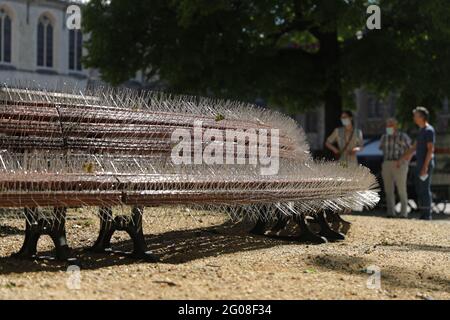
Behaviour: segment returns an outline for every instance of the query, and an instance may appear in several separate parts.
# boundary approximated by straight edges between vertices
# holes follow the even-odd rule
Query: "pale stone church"
[[[51,89],[63,85],[84,88],[90,84],[100,82],[98,70],[82,68],[81,57],[86,53],[83,47],[83,40],[89,36],[84,34],[79,30],[69,30],[66,25],[68,6],[72,4],[81,4],[77,1],[49,0],[0,0],[0,84],[16,85],[23,84],[29,87],[34,85]],[[142,75],[138,74],[131,82],[143,83]]]

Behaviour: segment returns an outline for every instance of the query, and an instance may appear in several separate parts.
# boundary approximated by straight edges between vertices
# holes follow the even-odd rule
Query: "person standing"
[[[353,113],[350,111],[343,111],[341,115],[341,122],[343,126],[336,128],[332,133],[327,139],[325,145],[328,149],[332,151],[339,160],[341,162],[347,165],[351,163],[355,164],[359,163],[357,161],[356,153],[363,149],[363,135],[361,130],[354,128],[353,117]]]
[[[431,182],[432,173],[435,165],[434,160],[435,130],[428,122],[429,118],[429,112],[425,107],[419,106],[413,110],[414,123],[419,127],[419,131],[416,142],[408,151],[403,158],[405,160],[410,158],[415,151],[416,155],[416,159],[417,163],[415,175],[415,183],[418,200],[418,206],[421,213],[420,219],[427,220],[431,220],[432,216],[431,203],[432,203]]]
[[[395,217],[395,188],[397,188],[401,204],[401,210],[400,217],[407,218],[408,214],[407,209],[408,202],[407,187],[408,161],[404,160],[403,157],[407,151],[411,148],[411,140],[407,134],[398,130],[397,121],[393,118],[389,118],[386,122],[386,133],[382,135],[380,142],[380,148],[383,152],[382,176],[386,198],[387,212],[387,217]]]

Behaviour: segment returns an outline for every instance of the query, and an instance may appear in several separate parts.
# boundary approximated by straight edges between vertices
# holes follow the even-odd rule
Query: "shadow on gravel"
[[[24,231],[19,228],[10,226],[4,226],[0,225],[0,237],[4,237],[12,235],[24,234]]]
[[[431,290],[435,289],[447,291],[450,290],[450,279],[441,276],[415,272],[415,271],[395,266],[389,266],[384,268],[380,267],[381,277],[381,287],[386,286],[394,288],[407,288],[411,289],[418,288],[416,283],[420,280],[422,289]],[[362,257],[335,255],[328,255],[319,255],[313,259],[313,263],[318,267],[330,270],[344,274],[360,275],[367,278],[371,275],[366,272],[366,268],[377,263]],[[365,282],[361,283],[365,286]],[[371,289],[363,289],[367,291]]]
[[[365,211],[354,211],[349,215],[351,216],[353,215],[358,216],[362,216],[379,217],[388,219],[392,219],[394,218],[389,218],[386,216],[386,212],[381,210],[367,210]],[[434,222],[435,221],[450,221],[450,214],[437,213],[433,213],[432,217]],[[417,212],[410,212],[409,215],[408,219],[419,219],[421,213]],[[423,221],[426,222],[430,222],[428,221]],[[398,218],[396,219],[400,219],[402,218]],[[345,217],[345,215],[342,216]]]
[[[396,250],[403,251],[430,251],[446,253],[450,253],[450,247],[448,246],[433,245],[419,244],[404,244],[404,243],[400,245],[383,245],[390,247],[390,246],[395,247],[396,247]]]
[[[159,257],[162,263],[175,264],[185,263],[193,260],[222,255],[273,247],[288,242],[261,236],[253,236],[248,233],[248,227],[242,224],[234,225],[226,223],[222,225],[196,229],[171,231],[160,234],[146,236],[146,242],[149,250]],[[0,260],[0,274],[22,273],[43,271],[52,272],[66,270],[68,263],[46,260],[21,260],[4,256]],[[78,257],[81,263],[81,269],[90,270],[103,268],[116,265],[127,265],[141,262],[118,254],[106,253],[93,253],[87,252],[82,248],[73,248],[74,256]],[[113,242],[113,249],[125,251],[132,249],[132,240]],[[43,256],[52,256],[53,251],[38,253]]]

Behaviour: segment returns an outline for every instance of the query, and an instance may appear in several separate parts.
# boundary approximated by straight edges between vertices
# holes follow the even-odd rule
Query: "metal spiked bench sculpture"
[[[345,168],[335,163],[316,163],[312,161],[303,132],[293,120],[278,113],[240,103],[182,96],[169,96],[158,93],[117,92],[105,89],[76,94],[11,89],[5,87],[0,92],[0,200],[0,208],[25,208],[26,228],[24,245],[16,256],[35,257],[37,241],[42,234],[49,234],[55,244],[57,258],[64,260],[71,257],[65,234],[66,210],[71,207],[98,206],[101,225],[99,236],[91,250],[99,252],[110,250],[111,235],[118,230],[126,231],[133,240],[134,249],[132,256],[155,261],[155,257],[147,251],[142,228],[144,206],[179,205],[226,212],[234,219],[251,219],[258,222],[252,232],[262,233],[270,221],[274,221],[276,230],[282,229],[288,219],[293,219],[301,228],[301,239],[323,243],[325,237],[338,240],[349,225],[338,216],[339,211],[356,206],[374,206],[378,201],[377,184],[374,176],[363,166]],[[261,156],[261,150],[277,158],[279,170],[267,174],[267,163],[251,162]],[[111,206],[124,205],[132,207],[132,216],[113,216]],[[307,220],[312,218],[319,225],[318,231],[312,230]],[[194,159],[194,163],[177,163],[173,158]],[[210,152],[208,157],[195,161],[199,150],[203,157],[206,150]],[[38,208],[54,208],[45,213]],[[231,139],[225,141],[231,131]]]

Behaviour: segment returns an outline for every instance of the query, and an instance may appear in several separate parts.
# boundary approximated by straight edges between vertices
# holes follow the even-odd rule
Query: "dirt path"
[[[161,264],[142,263],[107,255],[85,255],[82,262],[80,289],[75,290],[67,288],[67,282],[74,284],[74,276],[67,273],[65,265],[53,262],[21,261],[6,257],[20,248],[22,239],[22,224],[21,220],[0,221],[0,299],[38,298],[43,299],[232,299],[450,299],[450,220],[431,222],[360,216],[345,216],[353,225],[347,238],[342,242],[314,245],[301,244],[248,235],[242,228],[230,228],[224,225],[225,217],[196,214],[194,220],[185,211],[182,215],[150,209],[145,227],[149,248],[162,258]],[[68,221],[68,228],[70,245],[79,250],[92,244],[95,239],[98,226],[96,219],[91,215],[84,219]],[[366,283],[370,276],[365,270],[371,266],[381,271],[381,288],[369,289]],[[113,239],[118,247],[127,247],[129,242],[123,233]],[[39,244],[40,250],[50,250],[48,239],[44,239]]]

